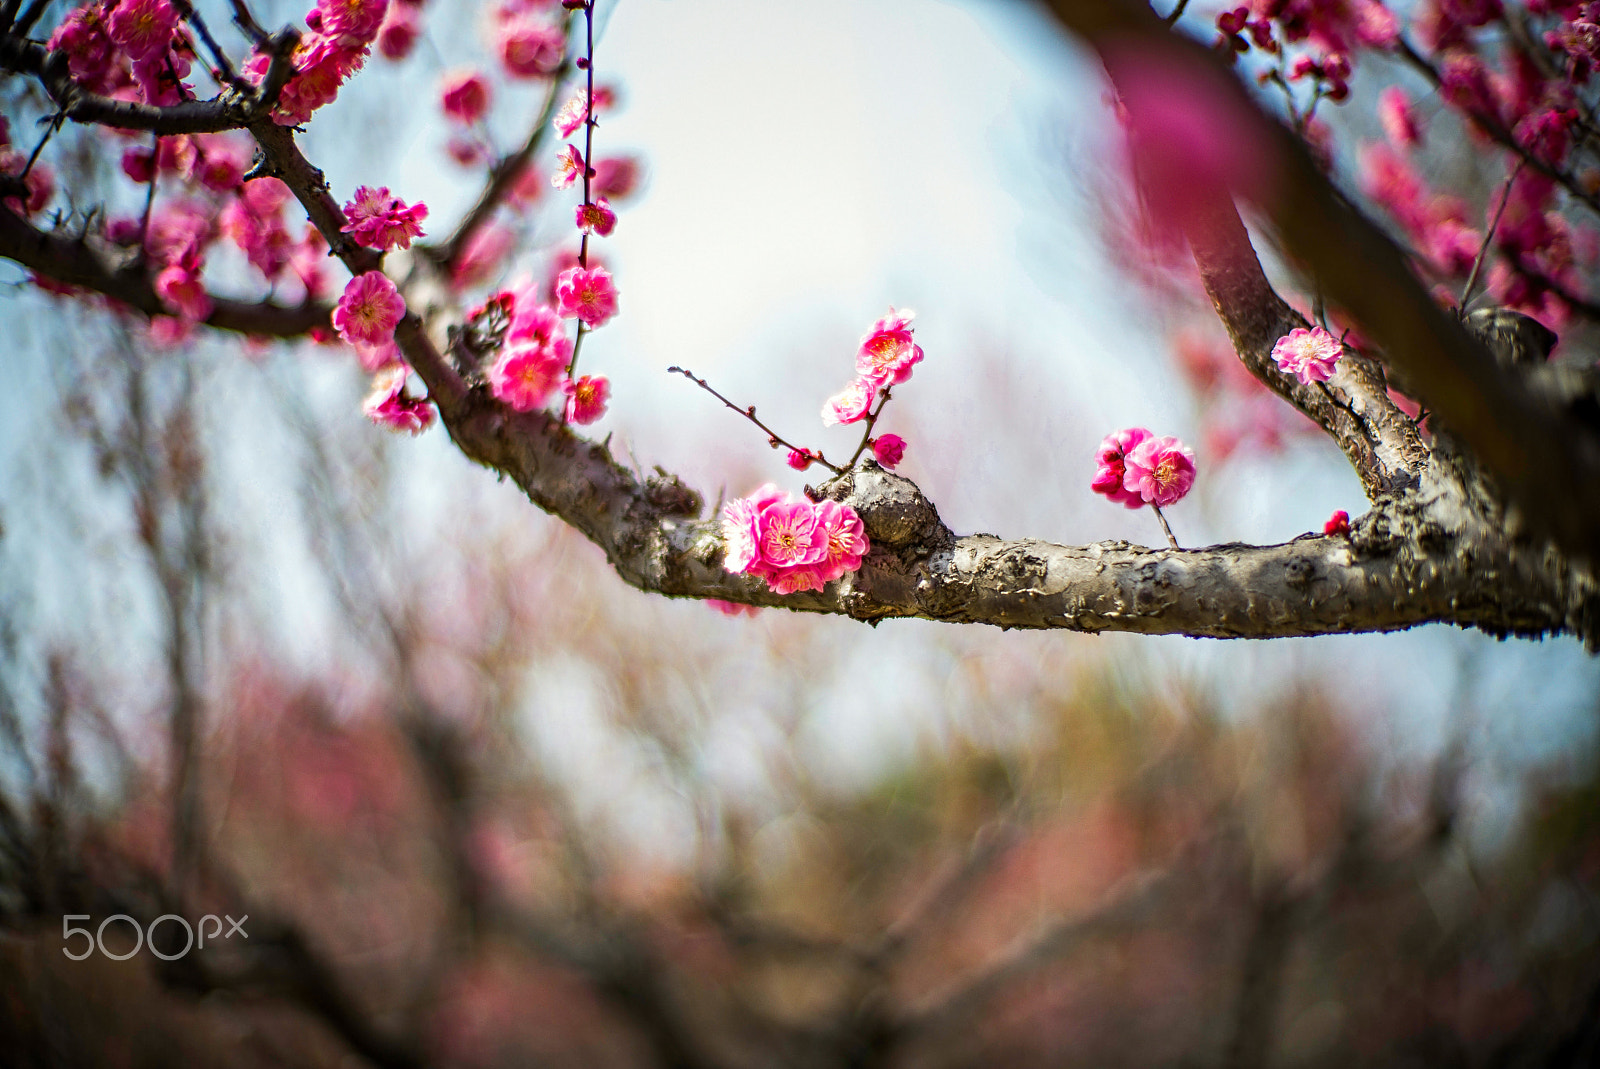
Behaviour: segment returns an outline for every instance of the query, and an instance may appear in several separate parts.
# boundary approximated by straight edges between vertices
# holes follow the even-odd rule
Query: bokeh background
[[[137,330],[29,290],[14,269],[0,298],[11,375],[0,406],[0,1046],[20,1065],[760,1066],[1578,1064],[1600,1049],[1596,708],[1600,669],[1574,640],[1504,642],[1454,630],[1257,643],[1017,633],[899,620],[877,626],[770,611],[738,618],[626,588],[594,547],[454,452],[442,431],[394,439],[361,417],[364,376],[346,351],[207,338],[159,352]],[[1110,506],[1087,490],[1097,441],[1133,423],[1197,443],[1201,477],[1170,520],[1184,545],[1286,540],[1364,502],[1339,453],[1288,417],[1268,436],[1195,370],[1218,333],[1170,267],[1132,239],[1117,130],[1094,61],[1027,4],[898,0],[777,5],[713,0],[601,2],[596,70],[623,98],[595,134],[603,152],[638,153],[648,177],[601,250],[620,281],[622,316],[585,343],[585,367],[613,378],[613,407],[595,430],[644,471],[659,463],[708,495],[802,483],[758,433],[665,367],[688,366],[791,437],[842,453],[854,443],[816,412],[851,376],[854,342],[889,305],[914,308],[925,359],[880,426],[910,441],[904,466],[954,529],[1073,542],[1161,539],[1152,517]],[[444,234],[474,200],[482,177],[450,161],[435,89],[447,71],[490,63],[476,6],[433,2],[417,54],[401,65],[375,60],[300,139],[341,200],[366,183],[430,205],[429,234]],[[61,915],[249,913],[251,938],[173,961],[62,957]],[[534,279],[569,238],[571,199],[547,189],[496,280]],[[490,122],[500,150],[521,141],[543,91],[499,82]],[[1330,122],[1353,145],[1375,126],[1360,85]],[[135,199],[134,187],[82,160],[81,198]],[[298,18],[298,6],[260,4],[264,22]]]

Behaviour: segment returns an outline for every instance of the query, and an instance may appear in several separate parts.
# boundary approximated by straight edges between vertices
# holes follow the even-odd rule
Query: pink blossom
[[[96,3],[85,3],[69,13],[48,40],[49,50],[65,52],[68,58],[68,70],[74,80],[92,91],[104,91],[109,88],[108,81],[114,69],[115,48],[109,33],[103,5]]]
[[[1420,132],[1415,108],[1405,90],[1398,86],[1388,86],[1379,95],[1378,106],[1378,117],[1386,135],[1391,143],[1399,147],[1413,147],[1420,141]]]
[[[167,0],[120,0],[108,19],[108,29],[111,37],[132,60],[142,60],[163,54],[170,44],[178,22],[178,13]]]
[[[149,339],[152,345],[164,349],[174,348],[186,342],[193,336],[195,329],[195,321],[179,316],[156,315],[151,317],[147,329]]]
[[[609,380],[604,376],[586,376],[574,381],[567,381],[564,386],[567,396],[565,413],[568,421],[575,424],[586,425],[594,423],[604,415],[610,391]]]
[[[1140,494],[1123,488],[1126,473],[1125,458],[1132,449],[1154,436],[1143,427],[1133,427],[1109,434],[1101,443],[1096,454],[1097,469],[1091,484],[1092,490],[1105,496],[1112,502],[1133,509],[1142,508],[1144,501]]]
[[[595,164],[592,188],[596,195],[620,201],[629,196],[638,188],[641,168],[638,159],[631,157],[615,157],[600,160]]]
[[[1342,535],[1348,535],[1350,531],[1349,514],[1344,510],[1336,510],[1324,525],[1324,534],[1329,536]]]
[[[225,134],[203,134],[194,136],[195,156],[189,170],[189,175],[207,189],[220,193],[228,193],[238,188],[251,161],[251,151],[248,146]]]
[[[452,274],[452,284],[459,289],[471,287],[489,279],[498,269],[515,244],[515,237],[508,228],[497,223],[492,223],[479,229],[466,244]]]
[[[213,311],[213,302],[205,290],[198,273],[183,266],[172,265],[159,272],[154,283],[155,291],[165,305],[190,320],[204,321]]]
[[[486,113],[490,99],[489,84],[480,73],[474,70],[455,72],[447,76],[441,88],[441,104],[446,114],[458,123],[469,126],[478,122]]]
[[[720,599],[705,599],[705,605],[726,616],[735,617],[742,615],[754,618],[761,611],[759,607],[732,602]]]
[[[1173,436],[1145,438],[1124,455],[1124,489],[1131,493],[1137,493],[1144,502],[1160,506],[1169,506],[1184,497],[1192,486],[1196,475],[1193,451]]]
[[[235,199],[224,207],[218,219],[222,233],[231,239],[245,254],[248,260],[270,280],[275,280],[289,263],[293,240],[282,219],[282,210],[291,194],[279,179],[263,178],[251,181],[240,188]]]
[[[362,186],[356,190],[354,198],[343,207],[349,221],[341,228],[342,232],[350,234],[361,244],[378,249],[409,248],[412,239],[423,236],[421,221],[427,217],[428,209],[423,203],[408,207],[404,201],[391,195],[387,187],[374,188]]]
[[[356,276],[347,285],[333,313],[333,323],[341,337],[352,344],[378,346],[391,340],[395,329],[406,311],[406,305],[393,283],[380,271],[374,270]]]
[[[392,340],[377,346],[355,345],[358,361],[363,369],[370,373],[375,373],[395,364],[402,362],[402,356],[396,343]]]
[[[1342,356],[1343,348],[1339,341],[1320,326],[1309,329],[1298,328],[1278,340],[1272,351],[1273,359],[1284,373],[1293,375],[1304,384],[1327,381],[1332,375],[1334,367]]]
[[[819,577],[824,583],[840,578],[843,574],[857,570],[870,548],[870,543],[858,514],[848,506],[829,500],[816,505],[819,524],[827,538],[827,553],[818,566]]]
[[[884,434],[872,440],[871,447],[875,457],[882,466],[889,469],[895,468],[903,458],[907,442],[901,437],[894,434]]]
[[[148,147],[134,147],[124,151],[121,158],[121,168],[129,179],[140,184],[148,183],[155,174],[155,157]]]
[[[345,80],[363,66],[366,52],[364,47],[347,47],[337,38],[318,33],[303,36],[292,57],[295,72],[281,92],[273,114],[274,122],[280,125],[293,125],[307,121],[315,110],[333,101]],[[269,69],[271,56],[256,50],[244,64],[244,74],[253,84],[260,84]]]
[[[910,322],[916,313],[907,310],[899,313],[891,307],[888,315],[876,323],[873,330],[862,339],[855,362],[857,371],[860,376],[881,386],[888,386],[905,382],[911,375],[913,366],[923,359],[923,350],[914,343]]]
[[[405,393],[405,384],[409,369],[403,364],[394,364],[378,372],[373,381],[371,391],[363,404],[363,411],[372,421],[391,430],[407,432],[415,436],[431,424],[436,413],[427,400],[408,397]]]
[[[557,311],[564,318],[578,318],[591,329],[600,327],[618,312],[618,295],[610,273],[605,269],[575,267],[561,273],[556,284]]]
[[[193,87],[181,80],[189,74],[191,53],[186,49],[173,48],[133,61],[131,69],[133,78],[145,103],[161,107],[172,106],[193,97]]]
[[[592,233],[603,237],[608,236],[613,232],[618,218],[604,197],[597,197],[594,202],[582,204],[577,207],[575,221],[579,230],[585,233]]]
[[[371,43],[378,33],[389,5],[388,0],[317,0],[316,12],[320,17],[319,31],[349,47],[364,47]]]
[[[856,422],[866,417],[877,394],[878,385],[874,380],[858,378],[826,401],[821,411],[821,417],[824,425],[847,424]]]
[[[508,347],[490,368],[488,377],[493,395],[517,411],[526,412],[542,406],[564,377],[571,354],[571,342],[560,336],[557,346]]]
[[[528,343],[542,347],[548,346],[564,334],[562,318],[556,310],[547,305],[534,304],[531,297],[517,302],[506,337],[507,344]]]
[[[551,183],[556,189],[569,189],[583,176],[585,167],[582,155],[575,146],[567,144],[557,158],[555,170],[551,178]]]
[[[501,23],[496,30],[497,44],[500,58],[509,75],[522,78],[547,77],[560,68],[565,52],[565,36],[559,26],[535,17],[519,17]]]
[[[814,459],[814,455],[807,449],[791,449],[786,456],[786,463],[792,468],[799,471],[806,471]]]
[[[588,117],[587,93],[585,88],[580,87],[559,109],[554,119],[554,126],[559,136],[565,139],[571,138],[577,130],[583,126]]]
[[[405,59],[412,51],[421,31],[420,21],[415,8],[407,3],[391,3],[378,33],[376,44],[378,52],[391,62]]]
[[[721,525],[725,545],[724,568],[733,573],[755,575],[765,579],[772,590],[783,594],[806,590],[822,590],[824,584],[858,568],[870,545],[859,517],[851,507],[828,501],[816,505],[807,500],[794,501],[769,483],[748,498],[736,499],[724,507]]]

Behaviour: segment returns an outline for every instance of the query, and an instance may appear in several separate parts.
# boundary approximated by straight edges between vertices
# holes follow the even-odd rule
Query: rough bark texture
[[[1382,234],[1341,201],[1283,132],[1257,115],[1287,146],[1291,188],[1281,207],[1285,244],[1310,262],[1332,298],[1353,312],[1445,417],[1452,431],[1429,440],[1388,398],[1383,367],[1352,352],[1329,383],[1306,386],[1278,371],[1269,354],[1276,339],[1305,322],[1271,289],[1232,202],[1222,197],[1188,234],[1204,284],[1246,367],[1327,431],[1351,461],[1375,506],[1345,537],[1305,536],[1283,545],[1168,550],[1109,541],[1080,547],[950,532],[915,485],[868,461],[812,491],[850,504],[861,514],[874,547],[860,570],[819,591],[777,596],[760,580],[727,573],[717,518],[702,516],[703,498],[664,471],[641,482],[599,443],[581,439],[549,413],[515,413],[492,399],[478,370],[440,354],[451,306],[430,266],[448,262],[460,239],[419,256],[404,289],[411,309],[396,332],[397,345],[426,384],[450,435],[467,456],[513,479],[536,505],[575,527],[603,550],[621,577],[642,590],[878,620],[901,616],[1012,627],[1258,638],[1401,629],[1437,620],[1503,634],[1567,633],[1600,643],[1600,592],[1590,568],[1571,563],[1600,545],[1600,494],[1591,494],[1600,447],[1519,379],[1507,375],[1456,321],[1439,313]],[[113,271],[81,241],[42,233],[0,208],[0,253],[52,279],[103,294],[148,314],[161,310],[142,274]],[[320,172],[299,151],[292,131],[265,120],[259,104],[229,120],[254,134],[262,154],[254,173],[280,176],[352,274],[382,267],[382,254],[356,247],[338,230],[344,220]],[[1166,32],[1147,11],[1110,0],[1054,5],[1063,20],[1095,41],[1113,32]],[[298,334],[328,311],[219,302],[212,325],[264,334]],[[13,46],[0,57],[46,81],[55,61]],[[470,219],[484,217],[508,186],[503,172],[494,176]]]

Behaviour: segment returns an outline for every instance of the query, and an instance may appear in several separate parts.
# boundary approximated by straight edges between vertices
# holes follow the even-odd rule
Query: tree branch
[[[229,89],[207,101],[187,101],[174,105],[159,107],[132,101],[122,101],[88,91],[72,80],[65,53],[51,52],[43,45],[16,34],[0,35],[0,69],[36,77],[63,114],[74,121],[124,129],[149,131],[164,135],[215,132],[246,127],[272,109],[282,88],[293,73],[292,55],[300,36],[291,27],[270,38],[271,63],[260,87],[250,93]]]
[[[84,240],[38,230],[6,208],[0,206],[0,255],[17,263],[54,282],[93,291],[147,316],[173,315],[156,294],[144,268],[114,270]],[[294,307],[268,302],[247,302],[212,296],[213,313],[203,322],[218,329],[264,337],[298,337],[330,322],[329,306],[313,302]]]

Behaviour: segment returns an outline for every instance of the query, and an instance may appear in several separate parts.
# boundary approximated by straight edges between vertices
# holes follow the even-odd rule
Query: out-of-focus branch
[[[560,88],[570,68],[564,63],[551,77],[546,97],[524,143],[517,151],[501,159],[491,167],[488,181],[477,200],[450,237],[441,247],[424,246],[419,249],[438,263],[448,272],[455,267],[468,244],[504,202],[519,179],[523,176],[547,138],[559,99]]]
[[[84,240],[36,229],[4,206],[0,206],[0,255],[57,283],[91,291],[148,316],[173,314],[158,298],[145,269],[115,270]],[[323,304],[311,302],[296,307],[267,302],[246,302],[213,296],[213,310],[204,323],[219,329],[263,337],[298,337],[329,323],[330,308]]]
[[[1532,526],[1578,559],[1600,560],[1600,442],[1526,388],[1517,377],[1505,373],[1455,319],[1436,305],[1390,239],[1335,190],[1295,137],[1260,111],[1240,84],[1200,44],[1172,34],[1148,8],[1128,0],[1049,0],[1047,6],[1064,26],[1099,49],[1149,48],[1154,53],[1216,68],[1218,85],[1237,98],[1237,111],[1251,138],[1267,149],[1274,184],[1259,206],[1271,220],[1287,255],[1313,275],[1331,303],[1350,316],[1406,378],[1422,399],[1493,473],[1504,496]]]
[[[65,117],[75,121],[125,129],[149,131],[164,135],[204,133],[244,128],[269,112],[293,71],[292,54],[300,38],[291,27],[270,38],[269,46],[273,59],[259,89],[247,92],[229,88],[213,99],[158,107],[134,101],[122,101],[88,91],[71,79],[67,56],[14,33],[0,36],[0,69],[35,76]]]

